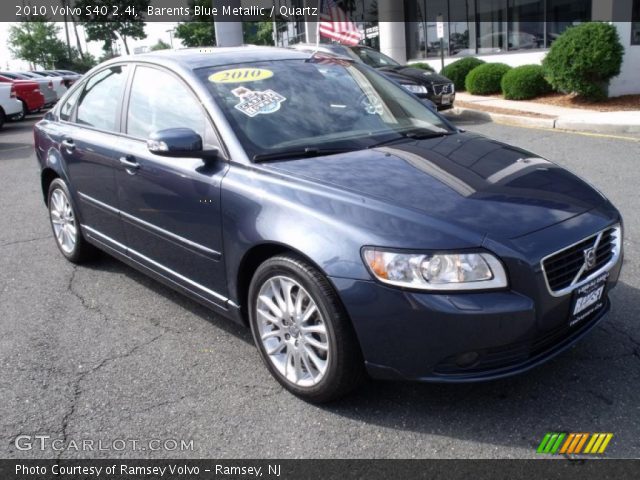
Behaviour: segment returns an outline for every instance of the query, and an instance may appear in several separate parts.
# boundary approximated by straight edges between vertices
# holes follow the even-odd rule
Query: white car
[[[54,89],[54,85],[52,79],[45,78],[43,77],[33,78],[21,73],[11,72],[0,72],[0,75],[13,80],[31,80],[37,82],[41,93],[43,94],[45,102],[44,107],[49,108],[53,106],[58,101],[57,95]]]
[[[16,99],[15,89],[12,84],[2,83],[4,84],[0,84],[0,129],[6,120],[19,115],[22,113],[22,103]]]
[[[39,81],[47,80],[52,82],[52,86],[56,96],[56,101],[60,99],[66,92],[68,88],[65,84],[63,77],[59,77],[47,76],[40,74],[32,72],[18,72],[22,75],[28,78]]]

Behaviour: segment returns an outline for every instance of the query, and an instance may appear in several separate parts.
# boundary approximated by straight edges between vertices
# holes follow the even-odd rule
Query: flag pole
[[[313,54],[317,53],[319,51],[320,37],[320,18],[322,10],[322,1],[324,0],[318,0],[318,7],[317,14],[318,12],[316,23],[316,46],[315,50]]]

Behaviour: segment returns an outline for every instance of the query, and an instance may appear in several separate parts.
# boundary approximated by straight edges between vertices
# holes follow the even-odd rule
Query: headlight
[[[450,87],[450,93],[455,93],[455,84],[451,83],[449,89]]]
[[[473,290],[505,288],[507,284],[507,275],[501,263],[494,255],[487,253],[445,253],[423,254],[387,251],[375,248],[368,247],[363,250],[364,261],[371,272],[381,282],[397,286],[427,290]]]
[[[428,91],[426,87],[422,85],[412,84],[401,84],[405,89],[413,93],[418,94],[424,94],[428,93]]]

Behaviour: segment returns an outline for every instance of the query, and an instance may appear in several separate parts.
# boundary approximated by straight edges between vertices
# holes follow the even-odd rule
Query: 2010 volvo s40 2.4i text
[[[67,260],[79,263],[99,248],[240,323],[248,323],[266,367],[285,388],[309,401],[328,401],[348,392],[365,377],[443,382],[483,381],[523,372],[558,354],[595,326],[609,309],[608,293],[618,280],[622,259],[622,221],[619,212],[600,193],[573,174],[525,150],[457,129],[400,86],[363,64],[285,49],[243,47],[227,49],[171,51],[110,60],[85,75],[35,128],[35,144],[44,195],[58,247]]]

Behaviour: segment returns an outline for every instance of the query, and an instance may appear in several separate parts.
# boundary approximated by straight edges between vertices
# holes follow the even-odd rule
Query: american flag
[[[356,25],[350,21],[345,12],[336,4],[335,0],[325,0],[323,8],[320,15],[319,31],[320,35],[332,39],[349,46],[354,46],[358,44],[362,37]]]

